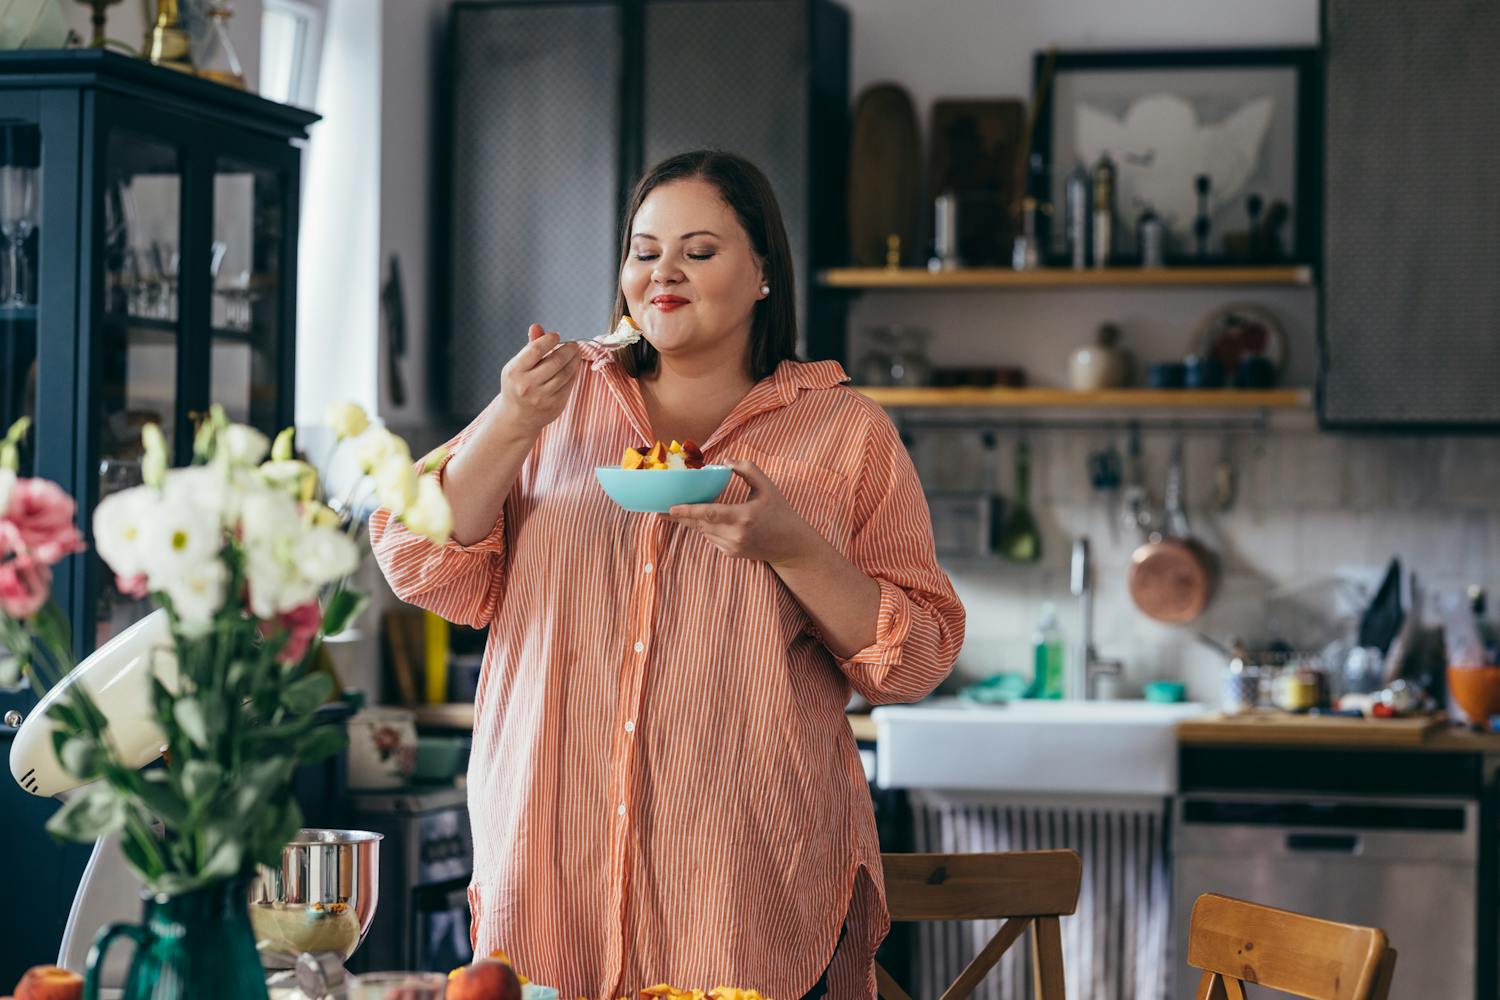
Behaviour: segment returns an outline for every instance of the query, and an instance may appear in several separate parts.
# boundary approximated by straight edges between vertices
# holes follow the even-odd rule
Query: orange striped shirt
[[[475,855],[470,895],[477,952],[503,948],[523,973],[568,997],[615,998],[665,980],[683,988],[743,987],[780,1000],[799,1000],[828,966],[831,997],[874,997],[873,954],[889,927],[870,796],[844,710],[853,687],[873,703],[908,701],[927,695],[950,670],[962,641],[965,613],[935,557],[926,499],[906,451],[884,411],[847,387],[836,362],[785,363],[747,394],[702,447],[708,462],[742,458],[760,465],[800,515],[881,587],[876,641],[844,661],[821,644],[806,613],[767,564],[721,554],[694,530],[660,516],[625,512],[603,495],[592,470],[653,436],[637,383],[605,352],[591,346],[564,412],[539,435],[490,535],[472,544],[436,546],[376,513],[370,532],[378,560],[396,595],[455,622],[490,629],[478,690],[468,791]],[[736,476],[719,500],[744,501],[747,485]],[[449,444],[459,452],[483,415]]]

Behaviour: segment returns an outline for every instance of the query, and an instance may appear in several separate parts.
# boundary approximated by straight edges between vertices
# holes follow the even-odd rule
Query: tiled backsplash
[[[1192,528],[1220,558],[1219,585],[1202,619],[1182,628],[1155,623],[1135,610],[1124,585],[1130,556],[1139,539],[1110,516],[1108,498],[1092,492],[1086,468],[1087,454],[1113,444],[1124,455],[1126,434],[1088,429],[1027,430],[1033,454],[1032,505],[1043,536],[1043,558],[1037,565],[1017,565],[996,557],[946,561],[969,614],[967,638],[952,685],[1000,670],[1030,672],[1030,637],[1044,602],[1055,602],[1069,643],[1079,636],[1078,602],[1067,590],[1071,542],[1080,534],[1089,537],[1096,567],[1095,642],[1099,656],[1125,661],[1124,693],[1134,696],[1145,681],[1159,678],[1182,679],[1195,699],[1216,702],[1223,658],[1195,637],[1199,631],[1222,641],[1235,634],[1253,642],[1274,637],[1268,622],[1268,600],[1334,575],[1376,580],[1392,554],[1417,573],[1430,602],[1437,592],[1479,583],[1492,593],[1500,583],[1500,439],[1452,437],[1359,437],[1320,433],[1299,417],[1292,427],[1274,427],[1265,433],[1190,431],[1185,436],[1187,508]],[[971,490],[997,486],[1004,498],[1013,496],[1016,429],[1003,430],[991,459],[976,432],[920,431],[913,437],[913,455],[929,490]],[[1148,485],[1159,505],[1174,431],[1147,426],[1143,433]],[[1230,510],[1214,510],[1214,467],[1227,443],[1237,488]]]

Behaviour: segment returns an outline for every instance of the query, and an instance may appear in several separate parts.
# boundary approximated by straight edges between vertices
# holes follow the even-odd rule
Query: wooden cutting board
[[[1302,746],[1383,747],[1420,745],[1445,724],[1441,717],[1425,716],[1388,719],[1359,719],[1335,716],[1298,715],[1267,712],[1233,716],[1218,714],[1187,720],[1177,725],[1179,742],[1197,744],[1227,744],[1247,746]]]
[[[1015,231],[1013,209],[1018,203],[1016,160],[1024,140],[1025,116],[1023,101],[1012,99],[977,99],[973,100],[938,100],[932,107],[928,210],[932,209],[937,195],[950,190],[958,195],[957,218],[959,253],[966,266],[1009,265]]]
[[[920,212],[921,192],[921,142],[915,107],[907,90],[890,82],[866,87],[857,100],[851,137],[848,184],[848,215],[851,264],[876,268],[886,265],[887,239],[892,233],[900,239],[901,266],[915,266],[926,260]]]

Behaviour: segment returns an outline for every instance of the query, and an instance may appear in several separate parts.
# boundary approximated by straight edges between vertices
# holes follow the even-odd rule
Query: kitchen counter
[[[1184,721],[1177,725],[1178,743],[1184,747],[1200,746],[1270,748],[1318,747],[1328,749],[1500,754],[1500,733],[1477,732],[1449,725],[1440,718],[1371,720],[1326,716],[1303,716],[1280,713],[1256,713],[1240,716],[1226,716],[1215,713]]]

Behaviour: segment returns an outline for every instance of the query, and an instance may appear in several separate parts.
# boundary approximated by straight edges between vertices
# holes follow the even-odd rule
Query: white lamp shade
[[[108,737],[123,763],[134,768],[143,767],[159,757],[167,740],[155,721],[150,682],[153,672],[169,690],[177,690],[178,668],[166,610],[158,609],[110,639],[45,694],[16,731],[10,751],[10,770],[20,787],[35,795],[48,798],[85,784],[63,769],[53,750],[51,733],[58,727],[46,712],[74,684],[82,685],[108,723]]]

